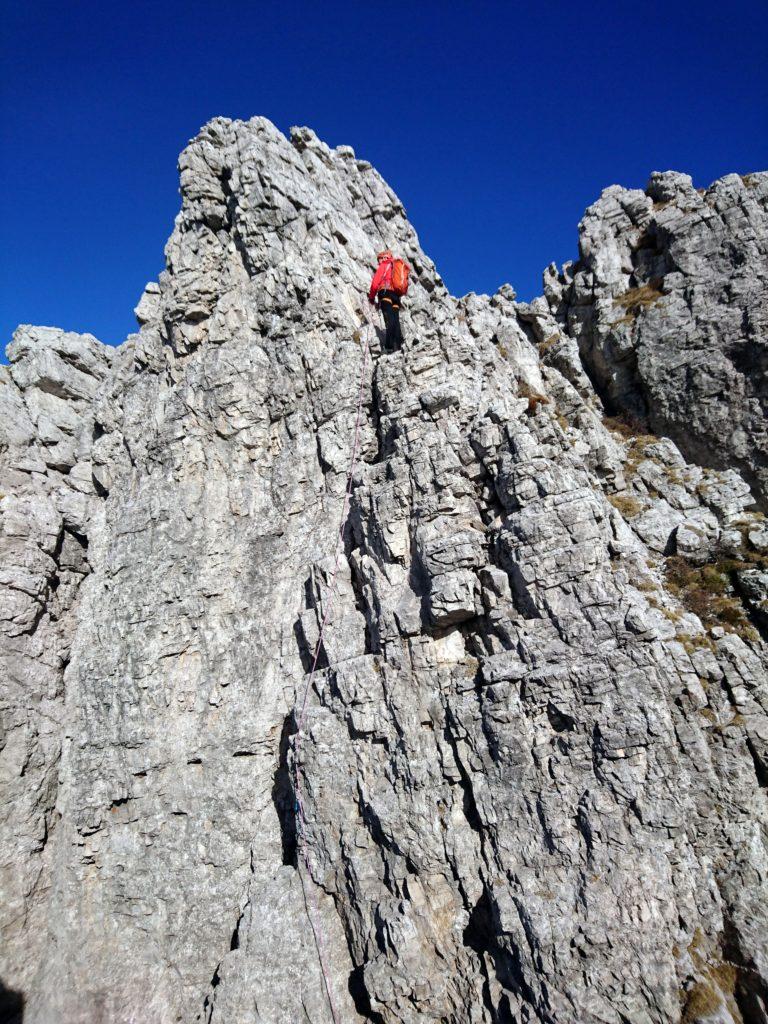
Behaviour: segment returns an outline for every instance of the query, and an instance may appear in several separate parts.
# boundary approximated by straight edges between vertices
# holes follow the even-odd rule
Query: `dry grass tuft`
[[[740,967],[719,957],[715,962],[710,962],[704,950],[700,929],[697,929],[688,950],[697,971],[701,975],[691,988],[680,992],[682,1008],[681,1024],[690,1024],[714,1014],[721,1010],[724,1005],[733,1020],[742,1020],[735,995],[739,980]]]
[[[620,435],[623,439],[636,443],[643,442],[647,445],[659,439],[649,432],[647,423],[643,420],[628,414],[622,414],[614,416],[603,416],[603,423],[610,432]]]
[[[662,278],[654,278],[646,284],[630,289],[623,294],[614,298],[614,305],[625,310],[625,316],[615,322],[612,326],[633,321],[637,318],[642,310],[654,306],[664,296],[661,290]]]
[[[658,584],[654,581],[650,579],[647,579],[632,583],[636,589],[642,592],[649,593],[654,593],[658,591]]]
[[[518,380],[518,397],[528,398],[528,406],[526,412],[529,417],[535,414],[540,405],[550,405],[550,399],[532,390],[530,386],[524,381]]]
[[[706,634],[687,634],[683,633],[676,636],[677,641],[682,645],[688,655],[690,656],[700,650],[707,649],[714,652],[715,647],[711,639]]]
[[[719,1010],[723,1002],[722,998],[710,982],[702,981],[696,983],[686,994],[686,999],[681,1019],[681,1024],[691,1024],[703,1017],[707,1017]]]
[[[654,434],[644,433],[631,438],[628,446],[627,459],[624,465],[624,469],[626,473],[632,475],[636,474],[639,465],[644,461],[649,458],[658,465],[661,465],[658,459],[648,454],[647,449],[659,440]],[[672,476],[668,472],[667,476]]]
[[[644,506],[636,499],[628,495],[618,494],[608,495],[608,500],[624,518],[630,518],[639,514],[644,510]]]
[[[550,350],[560,339],[560,334],[553,334],[539,343],[539,353],[541,354]]]
[[[549,405],[550,401],[547,397],[539,394],[532,394],[529,398],[528,402],[527,415],[533,416],[540,405]]]
[[[751,624],[739,599],[735,597],[723,563],[695,566],[679,556],[671,556],[666,559],[665,572],[668,588],[688,610],[697,615],[706,628],[720,626],[746,640],[758,640],[758,634]]]

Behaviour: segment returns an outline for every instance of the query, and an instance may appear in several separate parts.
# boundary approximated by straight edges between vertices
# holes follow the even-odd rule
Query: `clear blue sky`
[[[401,197],[422,241],[453,293],[494,290],[508,280],[526,300],[539,292],[543,267],[576,256],[577,224],[586,206],[610,183],[643,187],[652,169],[686,170],[700,187],[727,172],[768,168],[768,3],[736,2],[564,3],[460,2],[282,3],[179,0],[121,2],[0,0],[2,97],[0,170],[2,269],[0,349],[20,321],[91,332],[114,344],[135,328],[132,310],[146,281],[157,276],[178,203],[176,157],[185,144],[210,117],[266,115],[282,129],[306,123],[331,145],[347,144],[375,164]]]

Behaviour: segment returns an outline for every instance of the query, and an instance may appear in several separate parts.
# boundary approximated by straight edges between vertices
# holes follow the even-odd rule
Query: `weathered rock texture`
[[[671,437],[687,458],[719,469],[738,468],[753,488],[764,509],[768,508],[768,174],[728,175],[705,190],[696,190],[687,174],[653,174],[645,192],[612,187],[588,210],[580,226],[580,260],[557,274],[552,266],[545,281],[547,299],[578,345],[588,372],[610,407],[630,413]]]
[[[69,725],[64,676],[76,630],[82,580],[90,573],[88,542],[95,490],[91,453],[94,430],[93,399],[106,377],[115,352],[93,338],[45,328],[19,327],[7,352],[12,365],[0,368],[0,742],[0,868],[2,977],[26,986],[44,956],[46,926],[51,919],[52,837],[56,822],[62,748]]]
[[[182,208],[166,251],[167,268],[136,307],[141,330],[116,351],[51,329],[20,328],[2,373],[2,654],[2,982],[26,997],[24,1024],[89,1023],[330,1024],[332,1015],[320,968],[325,963],[338,1022],[752,1022],[766,1020],[768,969],[766,600],[768,529],[755,507],[765,480],[765,346],[759,305],[738,274],[765,249],[766,176],[722,180],[700,198],[677,174],[654,175],[648,196],[610,189],[584,220],[581,263],[547,278],[547,298],[519,305],[507,286],[494,296],[451,297],[418,242],[399,201],[370,165],[298,128],[288,140],[262,119],[210,122],[181,156]],[[326,613],[365,347],[363,435],[339,580],[299,749],[310,873],[297,855],[293,783],[297,715],[320,622]],[[386,242],[412,263],[403,352],[382,356],[380,338],[358,313],[375,253]],[[695,375],[675,406],[673,365],[691,366],[698,343],[716,353],[707,365],[723,396]],[[664,299],[636,307],[624,298],[661,273]],[[640,433],[623,419],[606,419],[600,398],[650,424]],[[707,223],[720,241],[698,265],[691,256]],[[607,331],[610,306],[630,319]],[[722,409],[739,431],[724,437]]]

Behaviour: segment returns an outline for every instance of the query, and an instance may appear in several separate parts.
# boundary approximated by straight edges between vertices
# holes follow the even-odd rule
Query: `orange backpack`
[[[393,260],[391,277],[392,279],[392,290],[401,295],[406,295],[408,288],[408,282],[410,267],[401,259],[397,258]]]

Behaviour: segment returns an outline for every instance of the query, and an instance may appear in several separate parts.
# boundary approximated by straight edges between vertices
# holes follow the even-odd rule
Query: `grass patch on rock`
[[[688,655],[690,656],[703,649],[714,651],[714,645],[711,639],[705,634],[693,634],[681,633],[676,636],[676,640],[681,644]]]
[[[685,1003],[681,1020],[682,1024],[691,1024],[718,1011],[723,1006],[723,1000],[720,994],[709,981],[699,981],[686,994]]]
[[[609,431],[620,436],[625,440],[635,442],[643,440],[647,444],[659,439],[649,432],[647,423],[641,419],[626,413],[617,415],[603,417],[603,424]]]
[[[554,333],[539,343],[539,353],[541,354],[545,353],[554,347],[560,339],[560,334]]]
[[[526,412],[528,416],[534,415],[540,405],[550,405],[550,400],[548,397],[536,392],[524,381],[518,380],[518,396],[524,398],[528,398],[528,406]]]
[[[751,624],[740,600],[735,595],[725,564],[720,563],[695,566],[679,556],[671,556],[666,559],[665,572],[668,590],[675,595],[686,608],[698,616],[704,626],[709,629],[719,626],[738,635],[744,640],[757,640],[759,635]]]
[[[663,278],[654,278],[648,283],[628,290],[621,295],[614,297],[614,306],[624,311],[623,315],[609,324],[612,328],[624,325],[633,325],[642,311],[652,307],[658,303],[663,296],[661,288]]]
[[[642,503],[632,496],[623,494],[614,494],[608,496],[608,500],[624,518],[631,518],[640,514],[644,509]]]
[[[699,977],[689,989],[681,991],[681,1024],[693,1024],[697,1021],[715,1015],[725,1008],[732,1020],[741,1020],[741,1016],[735,995],[739,981],[740,967],[723,958],[718,950],[714,962],[710,961],[702,948],[701,931],[697,929],[688,950]]]
[[[662,278],[653,278],[646,284],[630,289],[621,295],[614,298],[614,305],[625,310],[628,317],[636,318],[643,309],[653,306],[662,298],[663,294],[661,288]]]
[[[657,465],[662,466],[666,473],[667,467],[663,466],[659,459],[649,455],[647,449],[655,443],[658,439],[655,435],[644,433],[634,437],[629,442],[627,456],[627,461],[625,462],[624,469],[627,474],[635,475],[640,464],[648,459]]]

